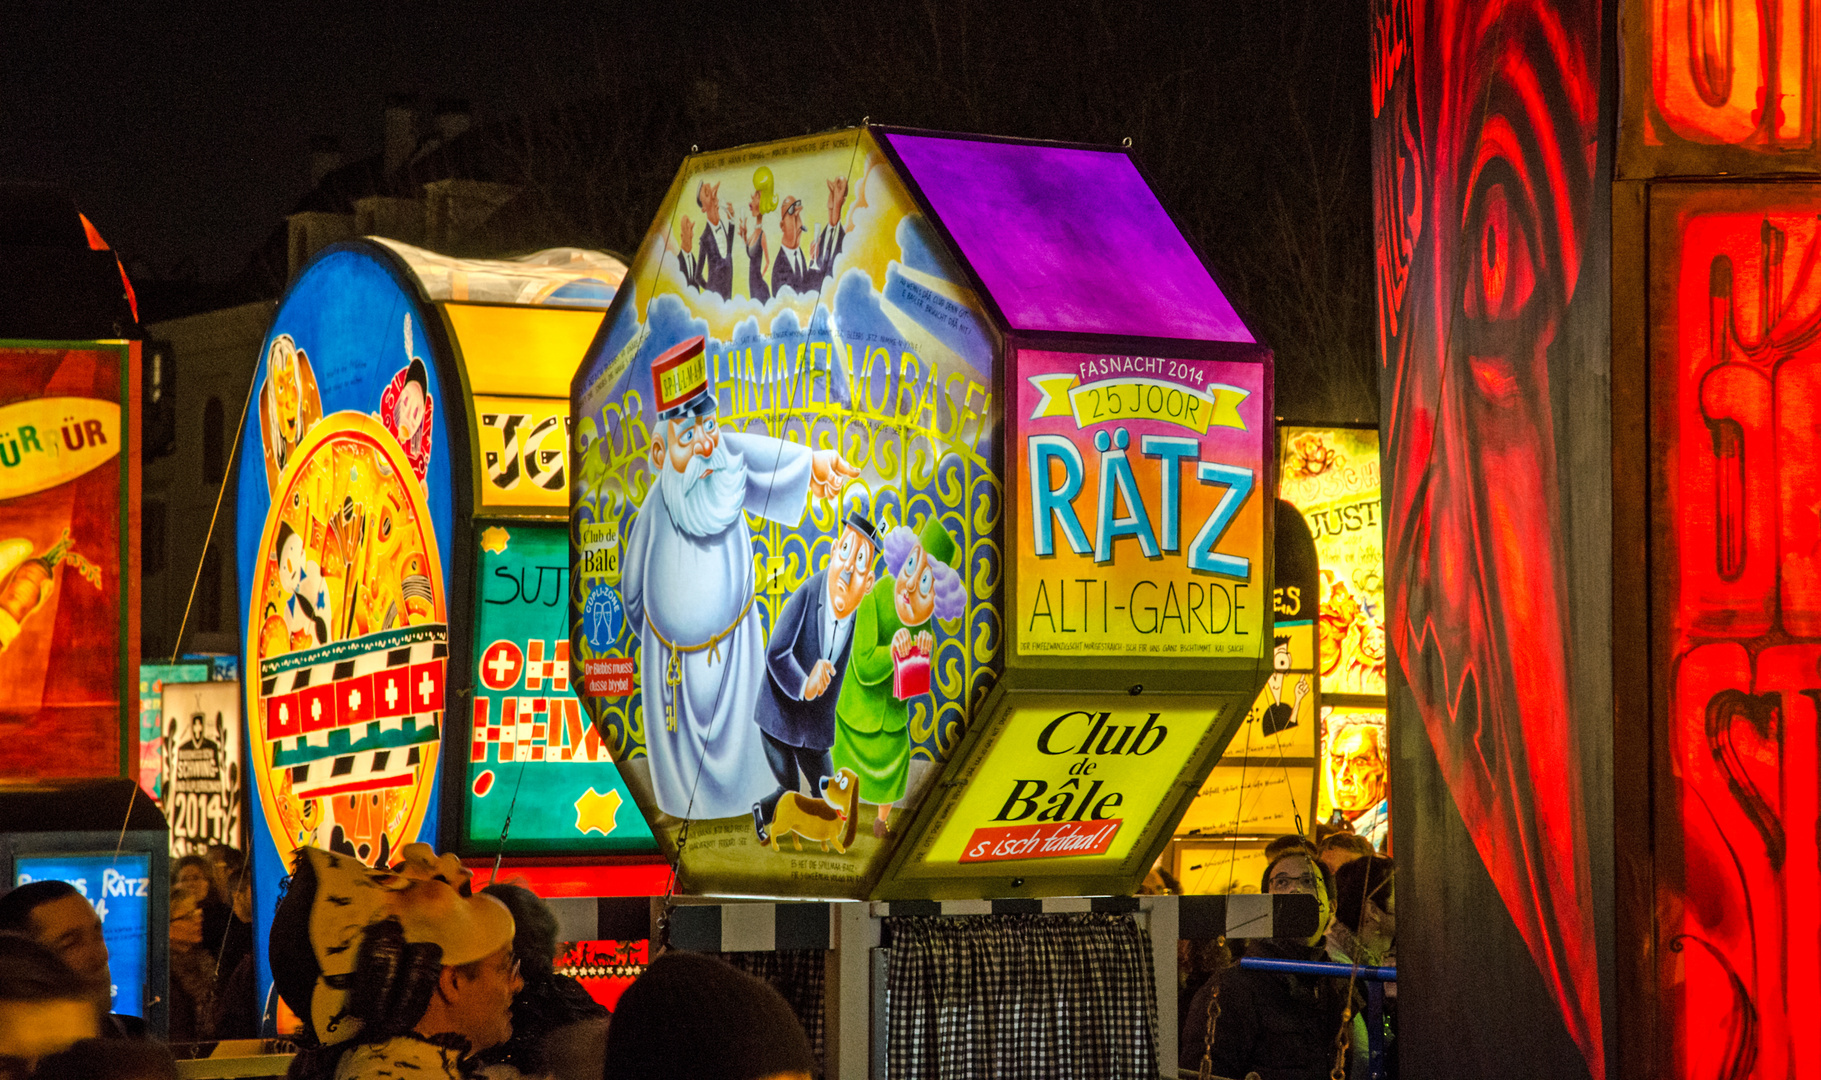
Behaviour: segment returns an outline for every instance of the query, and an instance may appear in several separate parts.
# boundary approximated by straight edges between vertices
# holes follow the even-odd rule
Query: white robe
[[[678,818],[707,819],[740,816],[776,788],[754,716],[757,697],[766,676],[762,619],[756,605],[747,605],[754,589],[752,541],[743,513],[718,535],[695,538],[676,527],[658,483],[652,483],[627,541],[622,584],[627,619],[641,628],[641,670],[646,747],[658,806]],[[728,449],[744,458],[746,471],[744,510],[792,528],[800,523],[808,496],[812,453],[807,447],[765,436],[722,433]],[[683,652],[674,732],[666,727],[668,649],[659,637],[685,648],[705,642],[735,622],[740,624],[714,648]]]

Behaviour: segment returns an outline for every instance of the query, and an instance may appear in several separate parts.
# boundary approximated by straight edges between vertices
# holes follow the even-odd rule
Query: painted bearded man
[[[702,819],[742,816],[776,787],[754,713],[767,674],[762,623],[754,604],[753,554],[745,512],[794,528],[801,520],[808,495],[834,499],[858,472],[833,449],[820,451],[767,436],[721,431],[707,380],[703,338],[695,337],[666,352],[652,365],[656,423],[649,453],[655,480],[642,503],[627,544],[623,582],[626,615],[631,625],[640,628],[645,733],[653,788],[661,811],[676,818]]]

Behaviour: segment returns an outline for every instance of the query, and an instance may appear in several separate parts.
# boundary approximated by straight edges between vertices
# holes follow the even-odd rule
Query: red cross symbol
[[[414,665],[410,669],[411,687],[415,708],[418,712],[438,710],[442,707],[443,673],[441,660]]]
[[[480,667],[480,673],[483,684],[490,690],[503,691],[512,689],[518,682],[524,665],[521,651],[516,643],[508,640],[496,640],[485,650]]]

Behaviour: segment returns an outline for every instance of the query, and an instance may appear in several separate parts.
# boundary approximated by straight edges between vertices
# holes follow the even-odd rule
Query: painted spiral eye
[[[1530,204],[1520,175],[1508,160],[1495,157],[1485,162],[1463,216],[1462,257],[1467,269],[1462,300],[1463,311],[1470,319],[1499,324],[1520,318],[1538,290],[1539,256],[1536,240],[1537,209]]]
[[[1492,183],[1485,191],[1479,231],[1473,293],[1469,302],[1477,301],[1479,317],[1496,320],[1511,318],[1525,306],[1535,288],[1535,270],[1528,237],[1503,183]]]

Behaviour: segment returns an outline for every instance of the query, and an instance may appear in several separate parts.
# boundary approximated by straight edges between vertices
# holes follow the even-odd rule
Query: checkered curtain
[[[731,952],[717,954],[721,959],[769,984],[780,993],[804,1027],[817,1067],[815,1076],[823,1076],[825,1067],[824,1042],[824,1016],[827,952],[820,950],[779,950],[771,952]]]
[[[1130,915],[1060,914],[893,918],[888,981],[889,1073],[892,1080],[1003,1080],[1069,1077],[1078,1080],[1157,1078],[1156,1036],[1157,1010],[1149,938]]]

